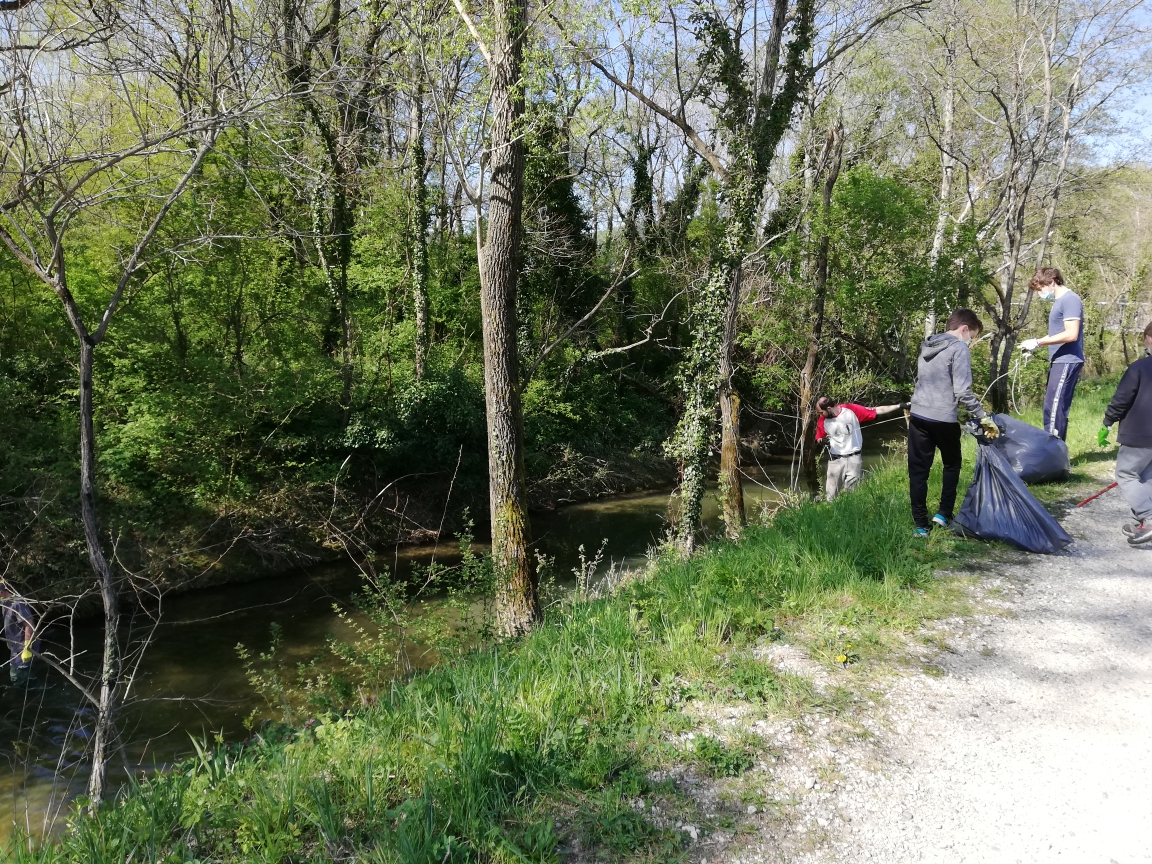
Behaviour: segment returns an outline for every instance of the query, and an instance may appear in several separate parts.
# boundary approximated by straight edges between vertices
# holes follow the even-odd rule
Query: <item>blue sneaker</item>
[[[947,528],[949,520],[940,513],[936,513],[932,518],[932,523],[942,528]]]
[[[929,529],[916,527],[914,530],[913,535],[914,538],[922,538],[926,539],[929,535]]]

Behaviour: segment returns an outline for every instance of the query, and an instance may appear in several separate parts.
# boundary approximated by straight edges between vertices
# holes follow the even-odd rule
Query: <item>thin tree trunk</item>
[[[813,268],[814,288],[811,310],[813,323],[810,333],[805,361],[800,377],[800,408],[801,424],[799,445],[801,465],[810,487],[815,491],[818,487],[815,452],[815,410],[817,365],[825,317],[830,248],[829,222],[833,189],[840,173],[843,148],[843,129],[838,124],[829,131],[825,149],[829,161],[822,190],[821,209],[821,229]]]
[[[426,153],[423,136],[423,84],[418,82],[413,100],[410,143],[413,178],[413,240],[412,285],[415,325],[415,344],[414,359],[416,380],[421,380],[424,376],[429,341],[428,298],[429,265],[427,236],[430,216],[428,208]]]
[[[91,811],[98,807],[106,789],[107,759],[114,732],[119,662],[118,639],[119,612],[117,591],[110,568],[100,542],[95,495],[95,443],[93,413],[93,363],[94,347],[86,333],[78,333],[80,348],[80,400],[79,404],[81,475],[81,517],[90,564],[98,577],[104,614],[104,639],[98,708],[93,739],[92,765],[88,788]]]
[[[1026,195],[1014,189],[1005,224],[1006,240],[1005,262],[1001,279],[1000,313],[997,317],[997,331],[990,344],[990,393],[993,410],[998,413],[1007,412],[1009,390],[1007,378],[1018,331],[1012,320],[1012,303],[1023,243],[1026,203]],[[1031,298],[1026,296],[1026,304]]]
[[[945,52],[946,72],[942,111],[941,174],[937,216],[932,245],[929,255],[929,267],[934,279],[944,245],[947,228],[955,162],[953,154],[954,144],[955,85],[954,78],[955,49],[946,45]],[[934,334],[937,325],[936,294],[934,289],[930,299],[931,305],[925,318],[924,329],[925,339]]]
[[[352,253],[352,239],[353,217],[345,188],[341,184],[335,196],[337,243],[339,257],[338,270],[337,293],[341,330],[341,391],[342,423],[346,427],[350,419],[353,371],[351,351],[352,347],[352,324],[348,304],[348,270]],[[346,181],[342,174],[336,182],[342,184]]]
[[[740,425],[740,398],[733,385],[734,370],[732,358],[737,332],[738,316],[742,283],[742,268],[736,268],[732,275],[723,339],[720,349],[720,375],[721,447],[720,486],[723,518],[729,539],[739,539],[745,524],[744,500],[739,459]]]
[[[481,258],[481,290],[489,460],[492,555],[497,577],[497,625],[506,636],[515,636],[528,630],[541,619],[527,505],[522,412],[520,400],[516,322],[516,298],[523,199],[524,153],[520,126],[523,112],[522,42],[527,20],[527,0],[492,0],[493,19],[490,164],[488,227]]]

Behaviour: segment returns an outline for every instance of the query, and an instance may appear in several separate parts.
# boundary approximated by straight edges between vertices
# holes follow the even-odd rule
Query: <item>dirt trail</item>
[[[1152,545],[1132,550],[1117,529],[1128,512],[1115,490],[1062,520],[1077,542],[1069,554],[1054,557],[1030,556],[1005,566],[996,584],[1011,615],[963,622],[947,637],[949,649],[933,659],[944,675],[912,674],[892,683],[886,722],[872,746],[848,748],[836,768],[840,778],[828,795],[812,796],[800,806],[827,829],[805,850],[795,847],[785,860],[812,862],[1099,862],[1105,864],[1152,862]]]
[[[974,589],[984,614],[936,622],[923,635],[933,649],[913,639],[911,659],[922,667],[881,680],[876,702],[846,678],[809,660],[800,646],[777,645],[761,659],[811,680],[820,691],[843,683],[856,693],[848,711],[835,717],[816,714],[787,722],[758,722],[749,730],[766,738],[776,756],[746,777],[744,790],[760,791],[764,805],[747,807],[748,819],[734,833],[717,832],[693,845],[693,864],[906,864],[910,862],[999,864],[1065,862],[1127,864],[1152,861],[1152,545],[1131,549],[1118,529],[1129,514],[1119,493],[1114,491],[1060,520],[1077,543],[1064,555],[989,554],[989,569]],[[713,722],[717,729],[742,727],[742,719]]]

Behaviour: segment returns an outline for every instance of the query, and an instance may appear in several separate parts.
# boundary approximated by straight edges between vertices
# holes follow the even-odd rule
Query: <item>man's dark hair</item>
[[[1152,338],[1152,321],[1146,327],[1143,332],[1144,338]]]
[[[953,311],[949,316],[945,325],[945,331],[951,331],[956,330],[963,326],[967,326],[971,331],[982,332],[984,328],[982,322],[973,310],[965,308],[961,308]]]
[[[816,402],[816,407],[817,411],[822,413],[833,405],[833,400],[826,396],[820,396]]]
[[[1042,267],[1037,269],[1034,275],[1029,281],[1029,288],[1033,290],[1052,285],[1064,286],[1065,284],[1061,271],[1057,268],[1051,267]]]

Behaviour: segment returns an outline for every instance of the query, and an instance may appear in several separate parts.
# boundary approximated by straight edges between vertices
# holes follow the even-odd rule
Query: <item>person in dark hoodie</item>
[[[1147,356],[1131,364],[1125,372],[1105,413],[1098,439],[1100,446],[1106,446],[1110,426],[1119,421],[1119,445],[1114,478],[1133,514],[1134,521],[1126,523],[1122,528],[1130,545],[1138,545],[1152,541],[1152,356]],[[1152,322],[1144,330],[1145,354],[1152,355]]]
[[[916,536],[926,537],[933,526],[947,527],[953,516],[961,466],[961,428],[958,418],[958,407],[963,407],[993,438],[998,433],[995,424],[986,414],[973,392],[969,346],[979,338],[984,325],[971,309],[956,309],[946,321],[946,333],[933,335],[923,342],[918,361],[918,377],[911,402],[908,435],[909,492]],[[937,449],[943,464],[943,480],[939,509],[930,519],[927,507],[928,479]]]

